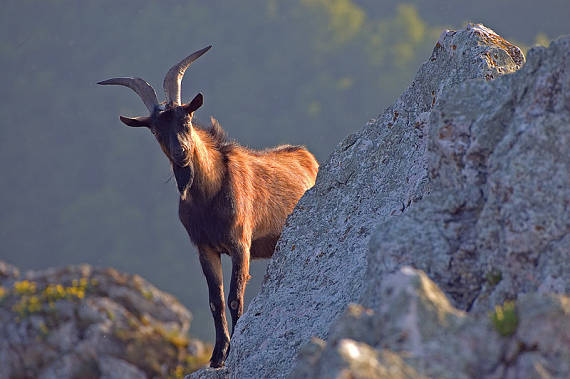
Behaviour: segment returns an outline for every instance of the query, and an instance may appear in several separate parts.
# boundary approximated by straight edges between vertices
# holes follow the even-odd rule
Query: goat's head
[[[164,103],[159,103],[155,92],[151,85],[141,78],[134,78],[126,77],[110,79],[97,83],[103,85],[119,85],[129,87],[138,94],[150,112],[150,116],[134,117],[128,117],[120,116],[120,120],[125,124],[132,127],[145,127],[149,128],[159,143],[162,149],[172,163],[175,170],[191,165],[190,161],[193,149],[192,135],[193,131],[192,124],[193,112],[203,104],[203,97],[200,92],[191,102],[186,104],[181,104],[181,82],[185,72],[192,62],[209,50],[211,45],[190,55],[171,68],[166,75],[163,83],[166,99]]]

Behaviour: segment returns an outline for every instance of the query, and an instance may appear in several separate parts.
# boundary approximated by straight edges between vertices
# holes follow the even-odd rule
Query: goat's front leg
[[[250,256],[250,243],[239,243],[232,251],[231,257],[232,261],[232,274],[230,286],[230,292],[228,298],[229,305],[232,318],[232,337],[234,332],[237,322],[243,313],[244,293],[247,282],[250,278],[249,274]]]
[[[204,247],[199,247],[199,257],[203,272],[207,281],[209,292],[209,304],[213,317],[215,326],[216,338],[215,346],[211,357],[210,364],[211,367],[219,367],[223,366],[229,349],[230,337],[229,339],[228,327],[225,315],[225,306],[223,288],[223,278],[220,254],[212,249]]]

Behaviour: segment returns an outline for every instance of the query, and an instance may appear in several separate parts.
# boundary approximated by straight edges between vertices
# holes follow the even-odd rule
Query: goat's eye
[[[157,136],[158,133],[157,132],[155,129],[151,129],[152,134],[155,136]]]

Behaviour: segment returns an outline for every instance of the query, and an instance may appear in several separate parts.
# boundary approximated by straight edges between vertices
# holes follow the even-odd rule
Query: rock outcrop
[[[85,265],[35,271],[31,271],[21,275],[18,269],[0,261],[0,378],[122,378],[179,377],[206,364],[212,349],[198,340],[188,338],[187,334],[191,319],[191,313],[171,296],[158,290],[139,276],[121,273],[113,269],[100,269]]]
[[[297,365],[291,374],[291,378],[391,378],[447,378],[451,379],[474,378],[531,378],[546,377],[567,378],[570,374],[570,300],[567,296],[544,295],[535,293],[522,295],[516,301],[497,308],[491,317],[474,317],[453,307],[435,284],[422,272],[407,267],[395,274],[387,274],[376,294],[382,298],[382,303],[374,311],[355,304],[349,305],[345,312],[331,327],[327,343],[317,338],[302,349]]]
[[[545,301],[558,318],[567,314],[567,297],[546,294],[570,292],[569,144],[570,126],[570,37],[554,41],[549,48],[533,48],[526,63],[522,51],[482,25],[469,25],[462,31],[445,31],[409,87],[391,107],[357,133],[346,138],[321,168],[315,187],[306,193],[289,219],[267,271],[262,288],[238,324],[232,342],[226,369],[199,371],[194,377],[284,377],[291,373],[298,351],[305,346],[294,375],[311,377],[326,360],[330,374],[349,366],[342,360],[358,351],[348,365],[367,378],[393,371],[393,377],[436,376],[445,371],[437,361],[431,367],[420,358],[424,350],[435,356],[446,353],[444,344],[455,346],[468,361],[452,363],[467,377],[472,376],[471,365],[483,365],[486,375],[515,372],[544,359],[544,373],[559,374],[550,365],[560,361],[545,357],[569,340],[558,340],[560,345],[529,344],[525,357],[538,357],[516,360],[513,372],[508,364],[520,353],[508,350],[506,357],[493,350],[504,346],[516,351],[521,334],[504,341],[484,320],[495,305],[519,298],[520,322],[532,328],[551,330],[548,319],[521,314]],[[430,318],[440,314],[445,320],[424,320],[435,324],[448,321],[450,327],[425,338],[408,336],[419,350],[408,360],[396,341],[385,348],[376,331],[393,339],[391,323],[398,326],[398,315],[384,313],[385,294],[380,290],[388,275],[398,272],[405,264],[425,271],[450,299],[449,304],[436,288],[438,309],[415,316]],[[480,331],[498,344],[469,343],[470,334]],[[358,302],[371,312],[350,306],[341,320],[330,328],[351,302]],[[397,318],[386,322],[386,330],[370,324],[385,316]],[[359,338],[343,332],[352,322]],[[490,359],[484,362],[485,349],[489,349]],[[464,325],[469,331],[454,333]],[[534,291],[542,295],[520,296]],[[465,317],[464,310],[477,315]]]
[[[364,305],[373,307],[382,299],[373,293],[384,275],[406,264],[421,269],[439,285],[457,307],[480,314],[508,299],[515,299],[521,293],[536,291],[543,293],[570,293],[570,118],[570,38],[564,38],[553,42],[549,48],[532,48],[523,68],[511,75],[503,76],[492,81],[466,81],[443,91],[428,120],[427,157],[430,194],[407,212],[378,225],[371,237],[365,282],[367,290],[362,299]]]

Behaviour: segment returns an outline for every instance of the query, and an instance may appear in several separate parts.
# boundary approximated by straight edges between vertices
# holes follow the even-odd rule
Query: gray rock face
[[[371,121],[359,132],[346,138],[333,153],[326,164],[321,166],[315,187],[306,193],[289,219],[268,268],[262,289],[240,321],[234,334],[226,370],[217,373],[237,378],[256,377],[282,377],[289,373],[297,352],[313,335],[326,340],[330,325],[350,302],[358,301],[366,287],[364,283],[367,264],[376,264],[376,259],[367,257],[369,239],[377,225],[401,218],[432,190],[430,170],[433,165],[433,110],[443,95],[473,79],[483,85],[502,74],[516,71],[525,60],[519,49],[484,27],[476,25],[457,32],[447,31],[443,33],[430,58],[420,68],[413,82],[400,98],[377,119]],[[395,271],[397,261],[385,271]],[[374,240],[378,241],[380,232],[376,231]],[[375,274],[373,269],[368,269],[368,276]]]
[[[201,342],[187,337],[191,319],[191,313],[171,296],[158,290],[139,276],[124,274],[112,269],[98,269],[86,265],[27,272],[23,276],[13,267],[0,261],[0,378],[138,378],[180,376],[198,368],[207,363],[211,351]]]
[[[492,81],[468,81],[445,89],[429,116],[427,151],[430,194],[404,214],[380,224],[371,236],[364,295],[360,301],[364,306],[374,307],[383,300],[375,291],[386,273],[394,272],[404,264],[424,270],[450,297],[456,307],[478,313],[485,313],[495,305],[531,291],[562,293],[570,293],[570,118],[570,38],[566,37],[553,42],[549,48],[534,48],[529,53],[526,65],[514,74],[504,76]]]
[[[465,378],[531,378],[544,377],[567,378],[570,374],[570,298],[563,295],[543,295],[535,293],[521,296],[517,301],[512,321],[513,329],[508,336],[501,336],[490,317],[473,317],[451,306],[446,297],[430,279],[422,272],[408,267],[395,274],[387,275],[376,292],[384,299],[375,311],[355,304],[350,305],[330,329],[328,342],[315,340],[302,349],[297,364],[290,377],[295,378]]]

